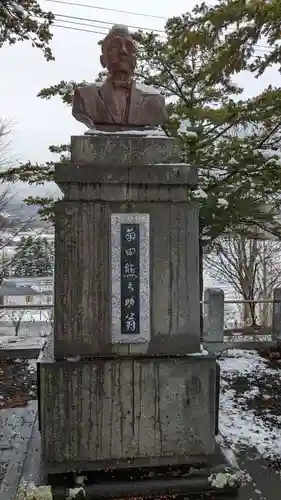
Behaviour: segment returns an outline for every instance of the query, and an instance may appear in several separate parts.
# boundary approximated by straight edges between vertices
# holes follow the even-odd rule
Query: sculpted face
[[[109,72],[113,77],[117,74],[124,74],[128,78],[133,75],[136,64],[136,48],[133,40],[130,36],[126,36],[121,34],[114,34],[114,33],[106,38],[104,42],[102,51],[101,62],[102,66],[107,68]]]

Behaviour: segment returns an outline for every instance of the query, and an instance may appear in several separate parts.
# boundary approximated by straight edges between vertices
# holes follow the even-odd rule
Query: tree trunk
[[[255,327],[257,326],[256,317],[256,303],[252,302],[249,305],[250,309],[250,313],[252,325],[250,325]]]

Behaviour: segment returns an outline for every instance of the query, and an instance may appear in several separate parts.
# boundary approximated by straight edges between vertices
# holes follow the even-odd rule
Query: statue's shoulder
[[[146,106],[146,111],[144,112],[148,112],[152,118],[151,124],[155,124],[156,125],[165,123],[167,119],[167,116],[165,102],[165,97],[154,87],[142,84],[136,84],[137,91],[141,93],[141,94],[145,96]]]
[[[148,96],[152,96],[156,97],[156,96],[161,98],[162,97],[160,93],[155,87],[148,85],[142,83],[136,82],[136,89],[140,92]]]
[[[90,95],[98,92],[98,89],[102,86],[102,82],[93,82],[93,83],[77,86],[76,89],[79,93],[79,94],[83,96],[86,95]]]
[[[144,95],[148,104],[148,106],[154,109],[164,109],[165,107],[165,99],[164,97],[155,87],[143,84],[137,83],[136,86],[137,91]]]

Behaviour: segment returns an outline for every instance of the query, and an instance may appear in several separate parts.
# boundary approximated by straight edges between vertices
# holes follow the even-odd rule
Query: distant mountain
[[[10,201],[7,207],[7,211],[11,214],[12,214],[20,218],[20,220],[25,220],[30,218],[31,217],[38,217],[38,207],[34,205],[34,206],[30,205],[26,205],[23,201],[19,199],[20,200]]]
[[[39,227],[46,228],[51,226],[51,224],[47,222],[42,220],[38,214],[39,207],[35,205],[28,205],[20,200],[14,201],[9,203],[7,207],[7,211],[12,217],[17,219],[21,223],[27,223],[28,227],[32,228]]]
[[[2,189],[8,189],[10,198],[6,207],[5,206],[5,211],[13,217],[17,219],[21,222],[26,222],[30,228],[40,227],[45,228],[51,227],[51,224],[41,220],[40,216],[38,214],[39,207],[35,205],[26,205],[23,200],[29,196],[54,196],[54,198],[58,198],[61,196],[61,192],[54,182],[38,186],[29,186],[23,183],[16,183],[11,185],[3,185]]]

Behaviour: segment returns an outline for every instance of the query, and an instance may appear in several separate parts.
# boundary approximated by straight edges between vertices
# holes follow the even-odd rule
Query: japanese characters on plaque
[[[121,334],[140,334],[140,245],[139,224],[133,224],[121,223],[120,234],[121,242]]]
[[[135,344],[146,343],[150,341],[150,219],[149,214],[139,213],[111,213],[111,321],[111,335],[112,343],[131,343]]]

